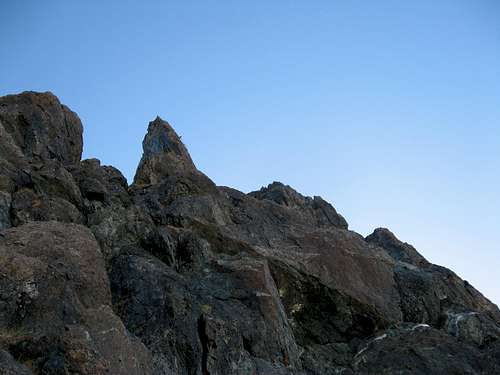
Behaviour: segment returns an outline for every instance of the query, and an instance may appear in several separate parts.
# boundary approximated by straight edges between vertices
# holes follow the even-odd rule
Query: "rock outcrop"
[[[431,264],[410,245],[399,241],[388,229],[377,229],[366,238],[348,229],[347,221],[321,197],[305,197],[287,185],[276,182],[248,195],[227,187],[219,187],[197,169],[180,138],[169,124],[158,117],[150,123],[143,144],[144,153],[131,186],[119,171],[95,159],[81,160],[82,128],[79,118],[51,94],[30,92],[0,98],[0,374],[146,374],[156,375],[289,374],[301,375],[342,374],[496,374],[500,372],[500,310],[465,281],[446,268]]]

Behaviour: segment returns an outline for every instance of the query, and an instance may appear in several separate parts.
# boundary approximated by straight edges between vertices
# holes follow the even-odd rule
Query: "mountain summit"
[[[0,98],[0,374],[81,374],[210,375],[451,374],[500,374],[500,310],[472,286],[447,269],[428,262],[414,247],[401,241],[387,229],[379,228],[366,238],[348,229],[347,223],[331,204],[319,197],[307,197],[278,181],[248,195],[231,188],[218,186],[197,169],[180,138],[168,123],[158,117],[150,123],[143,144],[143,153],[132,186],[115,167],[101,165],[98,159],[81,160],[83,130],[80,120],[51,93],[27,92]]]

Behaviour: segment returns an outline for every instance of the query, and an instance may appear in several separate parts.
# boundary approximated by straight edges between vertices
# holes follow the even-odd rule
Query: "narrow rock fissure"
[[[209,339],[206,332],[206,323],[202,314],[198,320],[198,334],[199,338],[202,348],[202,363],[201,361],[202,373],[204,375],[210,375],[210,371],[208,369],[208,349]]]

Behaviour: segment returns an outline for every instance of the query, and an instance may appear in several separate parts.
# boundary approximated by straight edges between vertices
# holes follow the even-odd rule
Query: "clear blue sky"
[[[0,16],[0,95],[26,90],[51,91],[80,115],[85,127],[85,157],[96,157],[119,168],[131,180],[141,154],[141,143],[147,124],[158,114],[169,121],[182,136],[199,168],[220,185],[229,185],[247,192],[278,179],[305,194],[326,197],[349,221],[351,228],[365,235],[378,226],[388,227],[404,240],[415,245],[429,260],[453,269],[498,304],[500,294],[500,2],[494,0],[342,1],[149,1],[147,6],[138,1],[2,1]]]

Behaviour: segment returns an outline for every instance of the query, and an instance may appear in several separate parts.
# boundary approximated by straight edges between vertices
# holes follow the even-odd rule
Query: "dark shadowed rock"
[[[9,193],[0,191],[0,230],[2,230],[10,227],[11,225],[10,210],[12,199],[11,195]]]
[[[488,300],[479,292],[451,271],[443,267],[432,265],[425,269],[413,268],[398,265],[395,270],[398,289],[402,299],[401,307],[405,321],[429,323],[436,327],[441,327],[443,321],[449,313],[464,312],[481,312],[492,316],[498,322],[500,318],[500,313],[497,307]]]
[[[286,373],[300,366],[298,350],[275,285],[265,261],[239,257],[220,260],[205,269],[199,274],[181,275],[151,256],[136,252],[135,254],[123,255],[114,260],[111,276],[113,294],[120,315],[128,328],[143,340],[154,354],[156,370],[160,373],[171,371],[180,374],[201,373],[225,373],[230,370],[239,374],[259,374]],[[259,367],[270,369],[274,366],[274,372],[259,371]]]
[[[336,290],[380,311],[390,321],[398,321],[400,317],[398,295],[393,273],[394,261],[381,249],[375,248],[364,241],[362,237],[355,233],[333,225],[319,226],[309,207],[301,208],[279,205],[267,199],[259,200],[231,189],[222,188],[229,201],[228,211],[232,221],[221,228],[225,235],[252,245],[259,254],[300,270],[319,279],[321,283],[331,289]]]
[[[469,284],[461,279],[451,271],[445,268],[431,264],[416,251],[414,247],[397,239],[391,231],[380,227],[367,237],[367,241],[384,249],[397,263],[394,270],[398,290],[401,297],[401,309],[404,321],[427,323],[437,327],[442,327],[443,320],[457,312],[484,313],[494,316],[496,320],[500,319],[500,313],[496,307]]]
[[[82,208],[82,197],[79,189],[72,176],[60,162],[50,160],[43,164],[32,164],[22,172],[26,179],[26,183],[18,186],[11,195],[10,220],[14,226],[23,224],[32,221],[41,221],[56,220],[66,222],[84,223],[84,218],[79,210]]]
[[[17,361],[7,352],[3,350],[0,350],[0,369],[2,375],[32,375],[33,373],[26,367],[22,365]]]
[[[353,367],[356,374],[400,374],[417,375],[434,374],[438,375],[445,374],[494,374],[487,371],[487,367],[497,360],[490,361],[476,346],[460,343],[443,332],[429,327],[415,325],[391,330],[377,336],[368,341],[360,347],[354,358]]]
[[[300,210],[302,215],[307,214],[311,217],[312,224],[319,227],[324,226],[334,226],[343,229],[347,229],[348,225],[344,218],[335,211],[334,207],[320,197],[316,196],[313,198],[303,196],[289,186],[278,182],[274,182],[263,189],[262,187],[259,191],[249,193],[249,195],[261,200],[266,199],[281,205]]]
[[[406,243],[400,242],[392,232],[385,228],[377,228],[372,234],[366,237],[366,241],[381,247],[386,250],[395,261],[405,262],[417,266],[424,267],[429,265],[426,259],[418,253],[414,247]]]
[[[10,136],[12,144],[8,147],[18,147],[25,157],[39,161],[54,159],[58,160],[64,164],[74,164],[80,160],[83,146],[82,135],[82,125],[77,115],[59,102],[56,96],[50,93],[25,92],[18,95],[11,95],[0,97],[0,122],[5,130]]]
[[[80,191],[66,167],[79,162],[82,151],[82,126],[78,116],[65,106],[51,93],[42,93],[26,92],[18,95],[11,95],[0,98],[0,228],[6,228],[34,221],[57,220],[67,222],[83,223],[84,219],[79,211],[82,203]]]
[[[444,325],[445,331],[455,337],[459,340],[475,344],[480,347],[498,341],[500,338],[500,326],[488,313],[470,312],[454,312],[448,311]]]
[[[82,161],[77,165],[70,167],[69,170],[80,189],[82,197],[90,202],[99,202],[103,205],[107,206],[115,204],[116,205],[128,206],[131,202],[127,191],[128,187],[126,179],[116,168],[109,166],[101,166],[99,159],[88,159]]]
[[[85,227],[54,222],[28,224],[4,231],[0,240],[0,345],[4,350],[8,350],[14,358],[37,373],[64,373],[73,372],[87,374],[146,374],[149,370],[149,354],[139,341],[131,337],[111,309],[111,298],[108,280],[102,256],[93,235]]]

